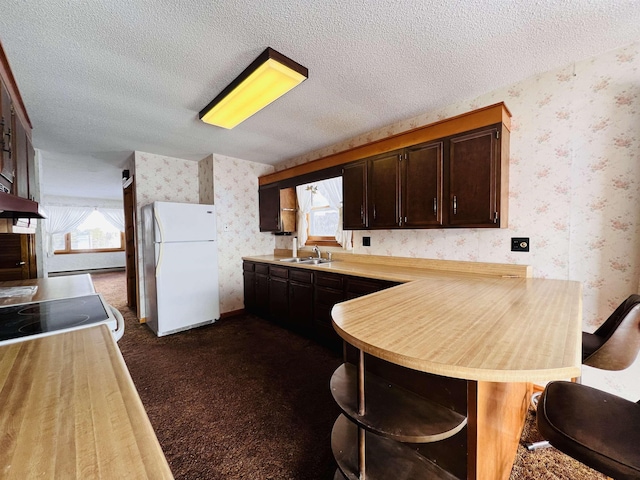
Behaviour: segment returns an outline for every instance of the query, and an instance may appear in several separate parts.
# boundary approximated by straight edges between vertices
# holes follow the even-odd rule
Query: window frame
[[[71,232],[64,233],[65,246],[65,250],[54,250],[54,256],[59,254],[64,255],[68,254],[91,253],[100,253],[121,252],[125,251],[125,236],[124,232],[120,232],[120,248],[89,249],[71,249]]]
[[[309,211],[306,215],[307,231],[307,235],[306,246],[311,244],[319,246],[332,247],[337,247],[342,248],[342,247],[333,236],[316,236],[310,235],[310,224]],[[325,205],[321,206],[313,207],[312,210],[319,209],[329,208],[329,205]]]

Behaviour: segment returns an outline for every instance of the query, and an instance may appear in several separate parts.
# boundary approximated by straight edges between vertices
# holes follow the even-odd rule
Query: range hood
[[[37,202],[6,193],[0,191],[0,218],[46,218],[41,211]]]

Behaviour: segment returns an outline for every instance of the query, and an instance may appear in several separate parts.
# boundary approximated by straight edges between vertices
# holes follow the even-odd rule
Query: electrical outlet
[[[367,237],[362,237],[362,240],[363,246],[367,247],[371,245],[371,241],[370,237],[366,236]]]
[[[511,251],[518,252],[529,252],[530,246],[530,242],[528,237],[511,237]]]

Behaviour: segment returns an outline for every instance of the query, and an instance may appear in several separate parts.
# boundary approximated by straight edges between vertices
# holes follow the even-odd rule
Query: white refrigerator
[[[158,336],[167,335],[214,322],[220,318],[218,276],[218,256],[217,249],[215,207],[210,205],[163,202],[156,202],[142,207],[143,247],[146,323]]]

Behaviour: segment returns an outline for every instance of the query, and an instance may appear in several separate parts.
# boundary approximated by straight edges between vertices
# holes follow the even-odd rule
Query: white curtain
[[[124,221],[124,209],[98,208],[98,211],[104,216],[107,221],[121,232],[123,232],[125,228]]]
[[[53,243],[52,239],[53,235],[66,233],[72,230],[79,225],[92,213],[93,209],[86,207],[54,206],[45,207],[47,215],[45,222],[47,249],[48,254],[53,255]]]
[[[311,190],[307,189],[310,185],[301,185],[296,187],[296,192],[298,204],[297,221],[297,227],[298,245],[301,247],[306,245],[308,225],[307,222],[307,214],[311,211],[313,202]]]
[[[346,249],[352,249],[352,231],[345,231],[342,229],[343,221],[342,217],[343,209],[342,180],[341,176],[335,178],[331,178],[318,183],[318,192],[328,200],[330,207],[338,210],[339,214],[339,219],[335,236],[336,241]]]

